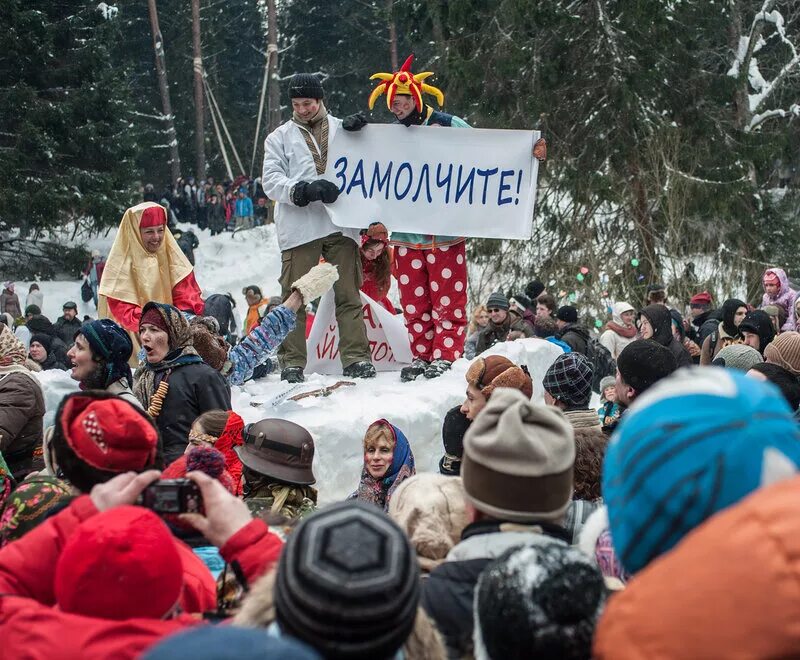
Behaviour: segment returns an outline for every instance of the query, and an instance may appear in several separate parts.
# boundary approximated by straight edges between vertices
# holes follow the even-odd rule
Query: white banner
[[[459,236],[514,239],[527,239],[531,237],[539,162],[532,155],[533,146],[541,133],[534,131],[455,128],[371,124],[356,132],[338,130],[329,148],[325,178],[337,184],[341,194],[335,203],[324,206],[336,226],[364,228],[371,222],[382,221],[390,231]]]
[[[393,315],[384,307],[362,292],[363,316],[370,348],[372,361],[377,371],[398,371],[413,360],[407,332],[402,315]],[[332,289],[322,297],[307,342],[307,358],[306,373],[333,374],[342,374],[342,367],[339,355],[339,332],[335,314],[334,296]]]

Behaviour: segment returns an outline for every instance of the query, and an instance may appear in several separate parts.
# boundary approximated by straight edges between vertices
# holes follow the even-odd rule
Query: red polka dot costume
[[[441,359],[451,362],[462,356],[466,335],[467,273],[465,253],[465,243],[463,239],[458,242],[438,247],[432,239],[430,247],[414,248],[401,244],[395,248],[394,273],[398,283],[401,304],[414,357],[428,362]]]

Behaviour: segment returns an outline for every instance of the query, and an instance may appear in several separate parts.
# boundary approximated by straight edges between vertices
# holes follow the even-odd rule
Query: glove
[[[326,204],[332,203],[336,201],[339,195],[339,190],[337,185],[331,182],[323,179],[318,179],[306,185],[305,194],[309,201],[321,201]]]
[[[298,291],[301,295],[303,299],[303,303],[307,304],[320,297],[328,291],[339,278],[338,270],[336,266],[326,262],[322,262],[315,266],[307,273],[292,284],[292,289]]]
[[[369,123],[363,113],[359,112],[345,118],[342,123],[343,130],[352,131],[359,131]]]

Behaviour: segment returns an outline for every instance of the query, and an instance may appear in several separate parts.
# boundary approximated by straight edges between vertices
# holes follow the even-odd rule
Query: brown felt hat
[[[301,485],[308,485],[316,483],[312,467],[315,447],[313,438],[305,428],[288,420],[278,419],[265,419],[245,427],[244,434],[245,445],[235,447],[234,450],[245,467],[259,474],[292,484]]]

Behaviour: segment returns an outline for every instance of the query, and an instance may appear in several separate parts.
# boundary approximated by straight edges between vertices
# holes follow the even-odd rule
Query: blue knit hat
[[[124,378],[130,387],[132,383],[132,376],[128,361],[133,351],[133,347],[130,337],[122,327],[109,319],[101,319],[83,324],[79,331],[86,339],[94,355],[103,359],[107,364],[105,387],[107,387],[112,383]]]
[[[713,367],[681,369],[639,397],[623,418],[609,445],[604,461],[602,489],[607,506],[614,547],[626,571],[634,573],[674,546],[689,532],[717,512],[739,501],[761,486],[794,475],[800,465],[800,430],[780,392],[771,384],[755,380],[735,371]]]

